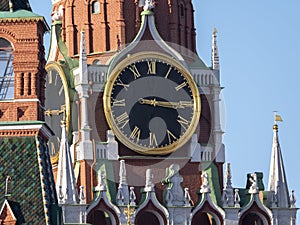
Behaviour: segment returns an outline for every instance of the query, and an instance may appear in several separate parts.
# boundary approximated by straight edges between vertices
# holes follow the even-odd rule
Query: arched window
[[[92,4],[92,13],[95,14],[99,14],[100,12],[100,3],[98,1],[94,1]]]
[[[13,55],[13,48],[10,42],[3,38],[0,38],[0,100],[7,99],[13,99],[14,95],[14,74],[13,65],[12,63],[14,58]]]

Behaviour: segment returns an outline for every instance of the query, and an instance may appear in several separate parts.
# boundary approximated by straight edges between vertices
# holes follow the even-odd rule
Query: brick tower
[[[45,78],[46,72],[44,68],[46,63],[43,42],[43,35],[49,28],[43,17],[32,12],[28,1],[10,1],[6,0],[0,2],[0,58],[1,62],[0,75],[0,185],[0,204],[1,208],[0,217],[1,224],[57,224],[56,219],[57,210],[55,208],[57,202],[55,192],[54,183],[48,148],[46,144],[48,139],[52,133],[48,126],[43,122],[44,118],[44,105],[45,99],[44,92]]]
[[[123,0],[110,1],[106,0],[102,1],[83,1],[77,0],[73,1],[61,0],[59,1],[53,1],[53,18],[57,18],[57,16],[62,15],[62,39],[66,44],[68,51],[68,55],[73,58],[78,58],[80,49],[80,31],[84,30],[87,42],[86,45],[88,61],[89,64],[98,62],[105,63],[109,58],[126,45],[132,42],[139,30],[141,21],[140,16],[142,9],[140,6],[144,1],[138,0],[127,1]],[[188,49],[193,52],[196,52],[196,37],[193,14],[194,10],[191,0],[184,0],[182,1],[157,1],[156,5],[159,5],[159,9],[155,15],[157,23],[157,28],[162,38],[166,41]]]

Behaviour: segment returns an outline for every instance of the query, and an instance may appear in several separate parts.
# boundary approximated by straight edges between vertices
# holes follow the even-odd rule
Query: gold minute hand
[[[193,105],[194,104],[190,101],[186,101],[172,102],[162,101],[158,101],[154,98],[155,99],[146,99],[140,98],[139,101],[140,104],[147,104],[155,107],[158,106],[167,108],[171,108],[175,109],[179,108],[192,107]]]

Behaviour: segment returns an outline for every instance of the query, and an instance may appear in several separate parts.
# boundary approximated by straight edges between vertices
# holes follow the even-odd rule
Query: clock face
[[[47,70],[46,82],[45,97],[46,97],[45,102],[45,109],[49,111],[59,111],[64,104],[65,106],[65,91],[63,83],[61,77],[56,69],[50,67]],[[61,122],[63,119],[63,113],[55,113],[51,114],[45,114],[45,120],[47,124],[52,130],[54,134],[49,140],[48,144],[51,158],[57,156],[58,150],[59,152],[61,133]]]
[[[180,64],[169,58],[160,54],[155,53],[149,54],[144,53],[129,57],[117,67],[112,73],[108,79],[104,95],[104,104],[107,120],[111,128],[122,143],[131,149],[142,154],[167,154],[173,152],[187,142],[195,130],[198,124],[200,112],[200,102],[198,90],[192,78],[189,74]]]

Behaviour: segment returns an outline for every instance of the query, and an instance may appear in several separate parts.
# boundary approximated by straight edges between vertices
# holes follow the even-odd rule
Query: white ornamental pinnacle
[[[236,208],[240,208],[240,202],[239,189],[235,189],[234,202],[234,204]]]
[[[252,194],[256,194],[260,191],[258,189],[257,178],[257,174],[253,173],[249,179],[252,184],[249,190],[249,193]]]
[[[294,191],[292,188],[290,195],[290,207],[292,208],[296,208],[296,204],[295,206],[296,201],[295,194],[294,195]]]
[[[121,160],[120,162],[120,166],[119,177],[120,178],[119,183],[123,185],[127,185],[126,170],[125,164],[125,160]]]
[[[136,206],[136,201],[135,203],[136,197],[134,190],[134,187],[130,187],[130,206]]]
[[[210,189],[209,185],[208,174],[206,171],[204,171],[201,176],[202,180],[202,183],[200,191],[202,193],[210,193]]]
[[[148,11],[153,9],[154,8],[153,1],[154,0],[145,0],[145,4],[143,8],[145,10],[143,11]]]
[[[98,184],[96,188],[96,190],[103,191],[107,190],[106,189],[106,185],[104,180],[105,178],[104,172],[105,171],[101,170],[99,171],[98,172]]]
[[[80,204],[86,204],[86,199],[84,191],[84,186],[80,186],[80,192],[79,196]]]
[[[184,203],[185,201],[184,206],[191,206],[190,201],[191,203],[191,198],[189,192],[189,188],[184,188]]]
[[[226,191],[227,190],[224,190],[222,196],[222,201],[223,205],[222,203],[223,208],[226,207],[228,207],[228,197]]]
[[[153,174],[151,169],[147,169],[146,172],[146,180],[145,191],[154,191],[154,185],[152,181],[153,181]]]
[[[225,178],[226,182],[225,185],[225,189],[232,188],[232,184],[231,179],[232,178],[231,173],[230,163],[226,163],[226,167]]]
[[[124,204],[124,195],[122,191],[122,188],[120,187],[119,186],[116,198],[117,204],[119,206],[123,206]]]

